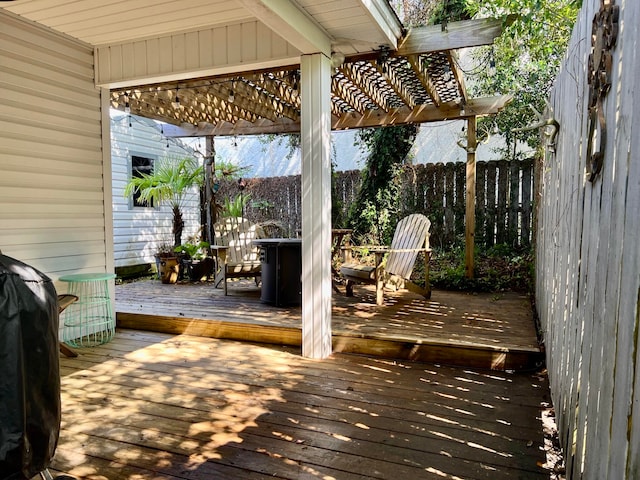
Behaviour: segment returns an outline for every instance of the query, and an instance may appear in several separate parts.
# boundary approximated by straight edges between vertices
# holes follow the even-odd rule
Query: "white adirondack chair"
[[[261,273],[261,263],[259,255],[259,248],[252,244],[253,240],[265,237],[263,229],[259,226],[242,217],[228,217],[222,219],[214,225],[215,242],[210,247],[216,258],[216,270],[214,284],[216,288],[223,284],[224,294],[228,294],[227,279],[234,278],[253,277],[258,285]]]
[[[385,285],[396,288],[404,288],[422,295],[429,300],[431,293],[429,278],[429,262],[431,251],[429,247],[429,237],[430,221],[426,216],[419,214],[412,214],[402,219],[398,224],[390,247],[379,246],[357,247],[344,247],[347,252],[354,249],[365,249],[375,254],[375,265],[367,265],[348,261],[342,265],[340,272],[346,279],[346,296],[353,296],[353,287],[355,283],[376,284],[376,304],[383,305],[383,289]],[[414,265],[419,253],[423,253],[425,276],[425,287],[421,287],[410,280]],[[382,263],[385,254],[388,254],[386,264]],[[347,253],[346,258],[351,258]]]

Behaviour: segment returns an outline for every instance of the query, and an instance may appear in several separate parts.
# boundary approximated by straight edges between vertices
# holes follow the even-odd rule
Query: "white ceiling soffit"
[[[373,51],[384,45],[394,50],[402,33],[402,26],[386,0],[182,0],[178,2],[174,0],[16,0],[0,2],[0,7],[94,46],[104,46],[181,32],[193,31],[216,25],[235,24],[257,18],[302,52],[309,53],[339,51],[347,55]]]

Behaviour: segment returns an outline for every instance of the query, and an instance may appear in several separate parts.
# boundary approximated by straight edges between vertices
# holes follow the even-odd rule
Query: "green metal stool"
[[[67,282],[69,286],[68,293],[78,297],[78,301],[68,306],[62,315],[64,328],[62,333],[64,343],[74,347],[87,347],[99,345],[109,342],[115,334],[115,318],[109,293],[109,282],[115,278],[116,274],[104,273],[88,273],[84,274],[75,274],[62,276],[58,279],[63,282]]]

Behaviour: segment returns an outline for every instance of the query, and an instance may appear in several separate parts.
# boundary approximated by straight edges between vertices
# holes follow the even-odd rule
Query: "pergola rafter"
[[[351,81],[351,83],[358,87],[363,94],[380,109],[388,112],[389,108],[388,103],[388,97],[385,93],[385,87],[388,86],[385,81],[381,71],[376,70],[369,62],[360,62],[356,63],[349,63],[339,69],[342,74]]]
[[[366,109],[362,101],[363,99],[363,95],[357,87],[344,75],[334,75],[332,82],[332,90],[334,95],[345,102],[351,110],[358,112],[359,114],[363,114]]]
[[[407,59],[420,82],[435,106],[439,106],[441,102],[440,96],[437,90],[433,80],[430,75],[428,69],[428,60],[426,60],[422,57],[417,55],[409,55]]]
[[[400,78],[396,69],[388,67],[383,69],[379,62],[374,61],[370,61],[370,64],[377,70],[380,75],[385,75],[390,87],[392,88],[396,96],[407,106],[412,108],[417,104],[411,92]]]

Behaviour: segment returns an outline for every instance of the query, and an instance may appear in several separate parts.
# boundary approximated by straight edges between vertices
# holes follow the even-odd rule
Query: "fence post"
[[[474,278],[474,247],[475,225],[475,195],[476,165],[475,167],[477,141],[476,136],[476,117],[472,116],[467,119],[467,156],[466,179],[466,189],[465,242],[465,276],[468,278]]]

